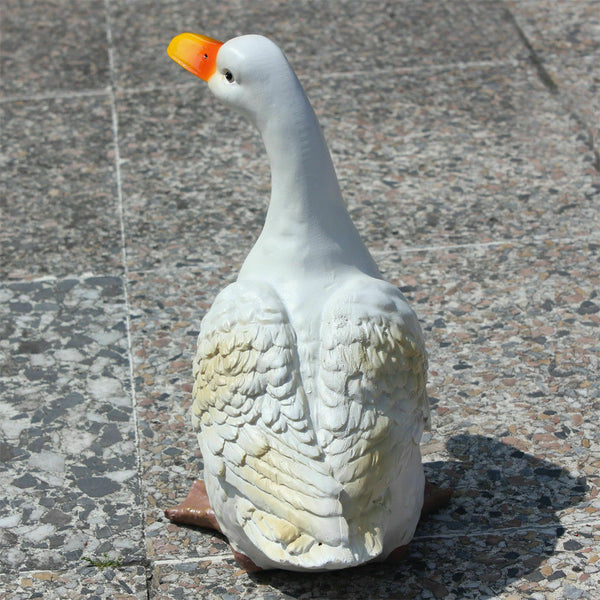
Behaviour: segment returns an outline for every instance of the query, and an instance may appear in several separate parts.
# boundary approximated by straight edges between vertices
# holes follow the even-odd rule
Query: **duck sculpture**
[[[214,528],[226,535],[236,558],[249,571],[272,568],[321,571],[350,567],[388,558],[411,541],[424,505],[425,480],[419,445],[423,429],[429,426],[430,414],[426,390],[427,358],[422,332],[416,316],[399,290],[384,280],[348,215],[321,127],[295,73],[277,45],[263,36],[245,35],[223,43],[201,35],[185,33],[173,38],[167,53],[184,68],[208,82],[210,91],[228,106],[241,112],[259,129],[270,161],[272,192],[264,228],[242,266],[237,281],[220,292],[201,323],[195,360],[192,417],[204,460],[204,481],[197,481],[184,502],[165,512],[171,521]],[[448,493],[429,486],[427,509],[448,500]]]

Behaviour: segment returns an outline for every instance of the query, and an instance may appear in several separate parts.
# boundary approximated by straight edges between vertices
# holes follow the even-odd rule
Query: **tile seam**
[[[462,537],[481,537],[506,533],[527,532],[545,532],[556,534],[557,527],[565,530],[561,535],[557,535],[557,540],[570,532],[575,533],[579,524],[584,524],[576,521],[568,524],[559,523],[555,525],[535,525],[515,527],[502,527],[485,530],[475,530],[427,535],[421,536],[417,535],[412,538],[411,543],[442,539],[452,539]],[[163,566],[207,562],[223,562],[233,558],[233,554],[225,552],[204,556],[175,558],[167,559],[157,559],[151,562],[153,566]],[[69,571],[64,569],[58,570],[47,568],[15,571],[20,576],[49,572],[59,573]],[[122,567],[146,566],[140,562],[133,562]],[[585,520],[587,525],[591,522],[600,522],[599,518]],[[561,550],[561,552],[575,552],[575,550]]]
[[[460,532],[433,534],[413,537],[411,542],[420,541],[425,541],[441,539],[450,539],[462,537],[484,537],[490,535],[495,535],[507,533],[526,532],[550,532],[555,534],[558,540],[570,531],[574,531],[576,527],[579,523],[574,522],[566,525],[559,522],[555,525],[528,525],[516,527],[504,527],[492,528],[488,530],[472,530]],[[564,532],[559,536],[556,531],[559,528],[564,529]]]
[[[539,55],[536,51],[530,39],[520,25],[517,18],[504,1],[503,8],[506,15],[529,55],[529,60],[536,70],[541,81],[551,94],[556,95],[558,92],[558,86],[546,69],[544,64]]]
[[[158,559],[153,561],[153,566],[167,566],[188,563],[197,563],[209,561],[212,562],[223,562],[229,559],[233,559],[233,553],[222,553],[220,554],[216,554],[204,556],[192,557],[186,557],[170,559]]]
[[[535,42],[531,40],[524,28],[521,26],[519,18],[505,5],[504,10],[521,40],[529,53],[529,60],[536,70],[538,74],[539,79],[548,90],[550,94],[558,98],[560,103],[564,109],[569,115],[586,134],[585,144],[593,154],[595,159],[594,164],[595,169],[600,173],[600,149],[598,148],[593,129],[590,126],[585,116],[582,115],[577,103],[568,92],[566,92],[547,67],[543,52],[538,51],[535,46]]]
[[[101,88],[76,91],[60,90],[53,92],[39,94],[11,95],[0,97],[0,104],[5,104],[17,102],[33,102],[51,100],[65,100],[93,97],[110,97],[111,91],[111,85]]]
[[[42,283],[47,282],[54,283],[58,281],[76,280],[81,281],[91,278],[100,276],[105,277],[113,277],[121,280],[123,277],[123,272],[120,268],[118,272],[113,272],[99,271],[95,272],[89,271],[85,271],[81,273],[73,273],[58,275],[43,275],[29,278],[13,279],[8,278],[4,279],[0,278],[0,285],[8,285],[26,283]]]
[[[133,95],[159,91],[167,91],[175,89],[185,90],[199,85],[196,81],[192,80],[168,84],[160,84],[143,86],[123,87],[118,85],[112,80],[108,87],[75,91],[61,90],[40,94],[14,94],[0,97],[0,105],[15,102],[31,102],[48,100],[71,99],[90,97],[99,97],[119,94],[128,95]],[[528,62],[524,59],[512,58],[503,60],[473,61],[454,62],[426,65],[404,66],[366,70],[332,71],[320,77],[345,79],[353,77],[361,77],[365,75],[380,75],[393,73],[399,75],[423,72],[427,73],[448,71],[492,68],[499,67],[515,67],[521,64],[527,66]],[[113,68],[114,60],[109,58],[109,69]],[[109,55],[113,55],[113,48],[109,45]],[[111,69],[111,78],[114,73]]]
[[[141,563],[146,570],[146,596],[150,595],[147,549],[146,529],[145,525],[146,511],[144,488],[142,477],[142,463],[137,404],[137,396],[135,386],[135,376],[131,328],[131,308],[129,296],[129,276],[126,241],[126,234],[122,185],[118,115],[114,82],[115,71],[113,41],[110,14],[110,0],[104,0],[106,30],[110,79],[109,96],[111,111],[111,119],[115,160],[115,174],[117,198],[117,207],[121,239],[121,248],[123,267],[123,292],[124,296],[130,383],[130,392],[136,452],[136,465],[138,490],[140,503],[139,512],[141,535],[144,555]]]
[[[474,248],[484,248],[507,245],[517,247],[525,246],[530,244],[537,245],[541,245],[545,243],[567,244],[584,241],[587,239],[592,240],[598,239],[600,242],[600,233],[596,232],[592,232],[579,235],[563,237],[541,236],[534,236],[524,239],[508,239],[486,242],[480,242],[418,246],[404,247],[397,250],[380,250],[382,251],[371,250],[371,253],[380,257],[385,257],[395,254],[399,254],[421,252],[433,252],[441,250],[467,249]]]
[[[451,539],[463,537],[484,537],[490,535],[506,534],[522,532],[546,532],[556,535],[557,541],[566,534],[570,532],[575,533],[578,523],[564,524],[559,523],[555,525],[535,525],[516,527],[505,527],[495,528],[488,530],[474,530],[459,532],[439,534],[425,535],[421,536],[417,535],[413,537],[410,543],[442,539]],[[220,554],[192,557],[185,557],[169,559],[160,559],[152,561],[154,566],[165,566],[188,563],[213,562],[222,562],[233,558],[233,554],[227,553],[218,553]],[[560,527],[565,531],[559,536],[556,530]],[[576,551],[562,550],[562,552],[574,552]]]
[[[405,66],[372,69],[341,71],[332,71],[319,77],[330,79],[335,78],[346,79],[352,77],[361,77],[365,75],[381,75],[393,73],[398,75],[422,72],[426,73],[458,70],[463,71],[475,69],[502,67],[515,67],[521,64],[525,66],[528,64],[526,59],[515,59],[445,63],[429,65]],[[169,84],[160,84],[144,86],[124,87],[116,86],[117,93],[125,95],[133,95],[159,91],[167,91],[175,89],[182,90],[198,87],[198,82],[193,80]]]
[[[545,243],[566,244],[589,241],[591,243],[600,243],[600,232],[589,232],[577,236],[563,237],[539,236],[529,239],[508,239],[486,242],[475,242],[469,243],[429,245],[404,247],[393,250],[376,250],[370,249],[371,254],[378,258],[384,258],[398,254],[406,254],[422,252],[432,252],[448,250],[464,250],[507,245],[508,246],[521,247],[529,244],[540,245]],[[91,271],[78,274],[70,274],[62,276],[48,275],[23,279],[0,279],[0,284],[9,285],[13,284],[64,280],[72,278],[81,279],[95,276]],[[197,267],[201,264],[207,267],[208,263],[198,263],[196,264],[186,264],[178,266],[168,265],[146,268],[126,268],[127,276],[134,274],[156,273],[166,270],[170,271]],[[214,268],[208,266],[205,270],[209,271]]]
[[[591,232],[576,236],[564,237],[538,236],[528,239],[517,240],[513,239],[507,239],[489,242],[478,242],[458,244],[446,244],[403,247],[396,250],[378,250],[368,249],[375,258],[384,258],[398,254],[406,254],[422,252],[432,252],[448,250],[465,250],[481,248],[482,249],[497,246],[505,246],[522,247],[531,244],[538,246],[545,243],[568,244],[585,241],[600,243],[600,232]],[[209,263],[198,263],[175,266],[171,265],[165,265],[157,267],[127,269],[129,274],[144,274],[159,273],[164,270],[175,271],[173,270],[197,268],[202,264],[207,272],[217,267],[210,267]]]

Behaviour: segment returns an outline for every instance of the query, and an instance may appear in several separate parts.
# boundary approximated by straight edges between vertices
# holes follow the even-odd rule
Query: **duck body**
[[[260,130],[271,165],[272,195],[263,231],[244,263],[237,281],[221,291],[202,321],[194,367],[193,418],[204,460],[204,482],[218,524],[234,549],[263,569],[318,570],[340,569],[386,558],[393,550],[411,541],[423,504],[424,474],[418,445],[430,418],[426,390],[427,359],[421,329],[404,296],[393,286],[383,280],[345,208],[329,152],[316,117],[295,74],[277,46],[262,36],[241,36],[217,48],[214,70],[206,78],[215,95],[247,116]]]

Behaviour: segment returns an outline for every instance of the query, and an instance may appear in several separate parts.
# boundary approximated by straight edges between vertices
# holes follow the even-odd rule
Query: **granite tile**
[[[133,270],[169,266],[219,263],[224,256],[235,262],[243,260],[261,230],[269,195],[269,174],[266,156],[259,144],[258,135],[246,124],[234,118],[229,120],[223,108],[214,110],[214,98],[205,97],[205,89],[199,86],[195,89],[177,89],[166,92],[123,96],[119,101],[122,139],[121,152],[126,161],[122,168],[123,192],[128,249],[129,268]],[[214,145],[206,132],[218,124],[222,135]]]
[[[600,204],[600,180],[593,166],[594,156],[585,143],[586,135],[542,84],[532,68],[493,67],[404,74],[385,79],[374,73],[360,78],[330,77],[309,81],[307,87],[328,138],[351,215],[369,247],[376,251],[397,251],[403,247],[473,243],[529,237],[579,235],[595,230]],[[135,269],[196,263],[227,247],[247,252],[260,232],[269,194],[268,164],[260,139],[250,126],[218,103],[201,83],[195,87],[142,94],[126,94],[118,99],[122,140],[124,201],[127,224],[129,267]]]
[[[258,131],[244,118],[218,101],[209,91],[207,85],[196,77],[189,85],[146,91],[123,92],[117,94],[120,149],[125,164],[146,162],[153,166],[161,161],[188,164],[198,168],[204,166],[205,171],[217,170],[217,175],[224,177],[232,174],[223,170],[230,164],[234,170],[242,167],[242,161],[251,158],[258,151],[261,155],[260,164],[264,163],[262,156],[266,157]],[[253,176],[253,168],[244,174],[249,178]]]
[[[507,0],[508,7],[535,50],[544,54],[567,54],[580,57],[600,52],[600,14],[596,0]]]
[[[547,236],[567,236],[596,231],[600,193],[600,179],[594,167],[595,156],[586,144],[588,133],[577,125],[557,99],[550,94],[530,67],[515,66],[400,75],[392,80],[368,82],[344,79],[344,95],[335,99],[335,89],[323,88],[320,101],[315,102],[330,143],[340,179],[352,216],[372,249],[393,251],[408,246],[476,243]]]
[[[592,137],[592,142],[597,152],[600,132],[600,105],[598,101],[598,88],[600,81],[600,13],[596,0],[584,0],[576,2],[561,0],[557,2],[532,0],[510,0],[508,5],[518,25],[522,30],[536,56],[556,87],[564,103],[588,128]]]
[[[509,584],[506,590],[509,594],[505,600],[517,600],[524,597],[532,598],[536,600],[555,599],[586,599],[595,597],[600,586],[600,574],[598,544],[600,539],[598,526],[584,530],[580,530],[576,532],[568,531],[559,538],[555,552],[544,561],[541,566],[528,576],[516,582]]]
[[[550,56],[545,61],[545,68],[559,88],[561,100],[590,132],[591,143],[598,155],[600,144],[600,50],[594,54],[581,57],[574,57]],[[598,168],[600,168],[600,159],[597,159]]]
[[[365,4],[349,1],[327,2],[316,0],[288,3],[265,0],[254,2],[225,1],[216,6],[189,1],[162,0],[140,8],[141,3],[121,0],[111,3],[111,19],[115,52],[116,81],[120,89],[178,83],[188,80],[189,76],[170,65],[165,50],[171,38],[182,31],[194,31],[224,40],[247,33],[259,33],[272,38],[280,44],[300,74],[317,72],[325,73],[380,69],[386,70],[443,63],[482,61],[500,61],[526,55],[525,49],[501,5],[484,1],[440,3],[432,0],[421,0],[392,6],[389,2],[376,1]],[[393,52],[381,50],[390,47]]]
[[[523,407],[557,408],[547,405],[548,400],[561,402],[566,411],[582,418],[594,417],[598,395],[598,328],[600,324],[598,294],[600,272],[597,259],[598,241],[582,238],[564,242],[547,240],[539,243],[506,244],[381,255],[379,262],[386,276],[408,294],[421,318],[430,345],[432,386],[444,394],[444,399],[488,409],[486,397],[519,399]]]
[[[6,0],[3,4],[3,14],[0,22],[1,36],[0,68],[3,74],[0,84],[0,96],[24,96],[92,90],[109,86],[109,61],[104,2],[88,0],[69,1],[25,0]]]
[[[110,104],[106,97],[90,97],[29,102],[19,101],[0,104],[0,115],[3,131],[2,139],[3,167],[0,171],[0,213],[3,225],[0,231],[0,279],[23,279],[51,275],[58,277],[92,271],[115,274],[121,271],[121,241],[115,173]]]
[[[507,600],[526,597],[541,599],[570,597],[562,594],[572,586],[579,590],[578,597],[592,600],[599,581],[599,573],[589,561],[597,552],[600,539],[597,532],[587,532],[586,537],[586,556],[577,551],[584,546],[575,541],[583,538],[580,530],[524,529],[506,531],[500,530],[479,536],[463,536],[415,541],[414,548],[418,565],[422,559],[426,565],[423,576],[438,585],[429,588],[433,598],[501,598]],[[450,565],[443,564],[452,556]],[[513,596],[515,590],[519,591],[522,595]],[[550,595],[558,589],[558,596]],[[534,596],[541,593],[549,595]]]
[[[600,581],[594,560],[598,558],[599,541],[598,533],[590,534],[584,543],[574,542],[582,538],[571,531],[562,532],[559,539],[555,531],[541,530],[503,531],[476,536],[460,535],[415,541],[410,545],[406,559],[397,565],[370,565],[338,572],[312,574],[272,571],[250,576],[242,572],[232,560],[190,561],[177,564],[156,564],[152,581],[153,599],[169,600],[196,593],[207,599],[230,599],[237,598],[278,600],[286,598],[334,600],[349,599],[373,600],[383,598],[462,599],[491,599],[514,600],[525,597],[540,599],[556,597],[530,595],[536,593],[550,593],[562,584],[564,590],[579,590],[577,596],[561,596],[591,600]],[[517,590],[529,595],[514,595]]]
[[[173,62],[166,54],[167,47],[172,38],[179,33],[186,31],[200,31],[207,8],[205,3],[192,0],[160,0],[150,3],[140,0],[111,0],[109,7],[109,15],[113,46],[113,80],[117,89],[121,90],[135,87],[160,86],[168,86],[189,81],[184,70],[175,68]]]
[[[285,5],[268,0],[251,4],[233,2],[223,5],[225,10],[210,15],[210,24],[217,30],[217,39],[227,39],[243,33],[263,33],[280,43],[298,72],[304,74],[320,71],[329,73],[363,71],[378,69],[393,71],[400,68],[442,64],[484,61],[500,61],[524,55],[524,48],[515,29],[500,4],[477,0],[471,2],[457,1],[441,3],[430,0],[392,4],[382,1],[359,3],[352,1],[324,2],[312,0]],[[381,51],[391,47],[394,51]]]
[[[429,480],[454,490],[454,495],[449,505],[437,513],[422,520],[415,535],[417,539],[459,534],[476,534],[508,530],[544,528],[560,531],[568,526],[578,530],[598,521],[598,479],[592,484],[581,470],[572,471],[566,466],[564,454],[544,452],[544,448],[536,448],[536,455],[522,450],[523,444],[518,442],[529,439],[520,430],[512,437],[518,440],[513,446],[498,430],[496,437],[472,433],[450,434],[442,427],[437,430],[430,443],[424,445],[425,470]],[[428,447],[442,446],[446,452],[437,450],[437,461],[428,452]],[[468,431],[476,428],[473,424],[469,429],[463,425],[460,429]],[[545,454],[546,458],[538,457]]]
[[[105,552],[117,552],[126,564],[143,556],[137,466],[136,436],[131,401],[124,293],[121,278],[103,276],[88,278],[9,283],[0,285],[2,328],[0,337],[1,403],[0,441],[2,456],[0,483],[7,502],[0,504],[0,562],[3,571],[30,569],[64,569],[79,564],[83,554],[99,555]]]
[[[140,566],[124,566],[117,569],[111,568],[97,569],[93,567],[83,567],[71,570],[22,572],[17,574],[0,574],[0,597],[15,600],[29,600],[35,598],[42,598],[46,600],[122,600],[147,600],[147,589],[145,569]]]

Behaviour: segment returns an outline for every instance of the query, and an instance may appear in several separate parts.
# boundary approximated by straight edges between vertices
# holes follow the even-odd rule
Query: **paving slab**
[[[264,150],[260,152],[260,158],[248,163],[245,158],[256,151],[257,134],[236,118],[227,119],[223,113],[214,114],[208,108],[207,90],[199,86],[146,94],[119,95],[120,133],[123,140],[121,151],[125,160],[121,172],[126,226],[128,233],[128,267],[133,270],[179,265],[210,264],[233,252],[232,261],[243,258],[254,242],[263,224],[269,193],[269,170]],[[224,124],[216,152],[207,131],[213,131],[221,119]],[[142,132],[150,130],[154,133],[150,138]],[[236,237],[236,243],[231,247],[231,235]]]
[[[546,89],[532,67],[493,67],[403,74],[386,81],[375,74],[357,78],[330,77],[308,82],[308,91],[322,120],[350,212],[368,246],[376,251],[445,244],[486,243],[495,240],[579,235],[595,231],[600,209],[600,179],[593,165],[594,155],[584,143],[585,133]],[[197,86],[150,93],[127,94],[119,98],[120,130],[122,138],[124,210],[129,236],[129,266],[130,270],[216,261],[224,252],[231,252],[234,263],[249,250],[260,232],[270,193],[268,162],[257,132],[210,97],[200,81]]]
[[[374,69],[390,70],[442,63],[500,61],[527,56],[515,27],[507,18],[503,6],[483,0],[442,3],[431,0],[420,0],[394,6],[379,0],[366,4],[349,1],[332,3],[315,0],[306,0],[289,5],[271,0],[259,0],[250,4],[226,0],[217,8],[190,0],[162,0],[140,10],[140,3],[119,0],[110,2],[114,47],[115,79],[119,89],[167,86],[188,80],[189,75],[174,67],[164,51],[173,36],[184,31],[195,31],[223,41],[239,35],[253,33],[268,35],[282,47],[300,74],[370,71]],[[381,51],[391,45],[393,52]]]
[[[574,413],[593,415],[598,394],[598,336],[600,303],[598,299],[599,270],[596,258],[599,249],[597,237],[560,240],[547,240],[537,243],[504,243],[476,246],[376,254],[385,275],[411,298],[416,311],[420,314],[430,346],[431,385],[443,394],[443,399],[461,403],[473,398],[474,407],[484,407],[489,393],[499,397],[514,394],[515,398],[523,398],[523,406],[543,408],[549,397],[561,402]]]
[[[430,389],[436,422],[425,452],[430,460],[453,460],[446,454],[434,455],[437,449],[456,447],[455,435],[475,436],[472,441],[478,448],[480,435],[485,446],[471,453],[470,466],[488,456],[463,483],[457,483],[465,474],[449,473],[439,483],[478,490],[481,484],[494,486],[493,477],[512,479],[515,492],[521,486],[522,502],[513,498],[495,518],[509,520],[518,517],[524,525],[529,518],[521,510],[536,519],[535,498],[546,496],[546,483],[537,480],[548,468],[558,478],[566,476],[558,498],[560,518],[568,522],[577,515],[587,518],[597,513],[598,477],[600,442],[598,435],[598,332],[599,322],[597,295],[599,279],[598,261],[590,260],[597,252],[597,243],[567,242],[504,244],[476,248],[400,253],[394,262],[384,262],[387,276],[410,296],[422,320],[430,353]],[[498,445],[502,459],[485,440],[509,445],[507,450]],[[527,454],[534,462],[525,469],[521,453]],[[490,519],[488,511],[483,509],[481,526]]]
[[[534,49],[545,54],[567,54],[582,57],[596,53],[600,51],[600,38],[599,34],[600,18],[597,0],[507,0],[507,5],[526,35]]]
[[[224,10],[215,15],[207,14],[206,23],[215,24],[221,40],[248,32],[261,33],[266,31],[278,41],[297,67],[299,73],[371,71],[376,68],[391,71],[402,68],[437,64],[497,61],[522,56],[522,49],[515,29],[506,17],[503,7],[484,1],[440,3],[432,0],[422,0],[394,5],[380,0],[366,4],[349,1],[330,3],[311,0],[296,3],[291,10],[272,0],[253,3],[252,8],[233,1],[224,5]],[[382,52],[382,48],[389,47],[395,50]]]
[[[333,95],[323,94],[328,103],[322,108],[326,133],[332,136],[332,149],[353,219],[364,227],[363,236],[374,250],[397,249],[408,246],[433,246],[569,235],[595,231],[585,219],[597,220],[600,190],[594,155],[585,144],[586,134],[539,81],[534,69],[524,66],[448,70],[442,73],[424,72],[398,77],[394,83],[375,81],[363,88],[362,83],[343,82],[348,93],[333,110]],[[568,220],[560,216],[573,209]]]
[[[583,0],[575,2],[567,0],[553,2],[549,0],[509,0],[508,5],[516,22],[526,37],[535,56],[551,79],[564,103],[589,130],[592,144],[598,154],[600,127],[600,105],[598,90],[600,79],[600,11],[596,0]]]
[[[118,568],[104,568],[100,569],[92,566],[69,570],[49,571],[26,571],[16,574],[0,574],[0,598],[14,600],[30,600],[36,598],[48,600],[147,600],[147,586],[145,569],[141,566],[122,566]]]
[[[68,279],[2,284],[0,288],[2,325],[0,340],[2,378],[0,382],[2,419],[0,423],[1,462],[0,479],[5,501],[0,504],[0,562],[3,571],[30,569],[63,569],[79,564],[83,556],[114,552],[128,560],[141,559],[143,552],[135,425],[131,400],[125,306],[121,278],[103,276],[84,279]]]
[[[561,98],[566,106],[589,131],[589,145],[593,146],[597,156],[600,155],[600,102],[599,98],[600,70],[600,51],[583,57],[566,57],[559,60],[548,59],[545,64],[548,72],[561,91]],[[600,159],[596,158],[596,164],[600,166]]]
[[[93,272],[117,275],[122,272],[121,239],[114,160],[111,107],[107,96],[21,101],[0,103],[2,166],[0,170],[0,213],[2,220],[0,231],[0,278],[20,280],[50,275],[57,277]]]
[[[218,272],[198,268],[198,270],[169,270],[132,273],[130,282],[132,353],[134,362],[141,459],[141,473],[146,510],[146,543],[149,558],[162,560],[213,555],[227,551],[228,547],[221,538],[192,528],[172,526],[163,515],[165,509],[183,500],[193,481],[202,475],[202,461],[196,437],[190,428],[189,414],[192,384],[191,367],[199,326],[199,315],[208,309],[228,269]],[[161,289],[160,297],[155,293]]]
[[[58,93],[86,92],[93,89],[105,88],[110,84],[108,45],[104,2],[84,0],[61,2],[49,2],[42,0],[6,0],[3,4],[2,18],[0,22],[2,45],[0,56],[0,66],[3,76],[0,85],[0,97],[31,96]]]

